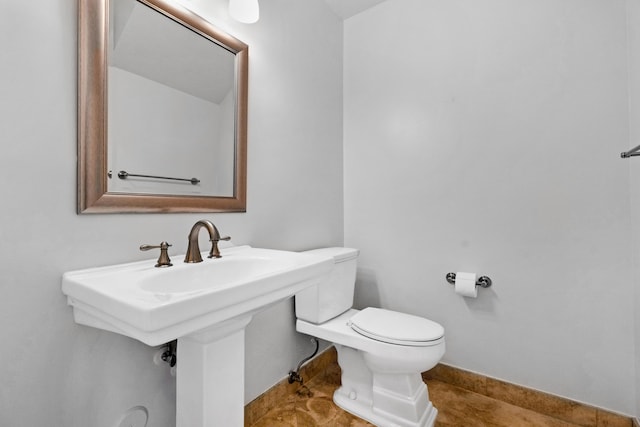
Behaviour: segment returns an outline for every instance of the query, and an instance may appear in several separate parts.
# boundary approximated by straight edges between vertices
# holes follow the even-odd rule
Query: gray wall
[[[629,148],[626,17],[625,0],[575,0],[391,0],[345,21],[345,245],[361,248],[357,303],[378,305],[428,317],[445,325],[447,341],[445,363],[627,414],[636,413],[636,360],[634,344],[634,285],[632,278],[629,168],[640,169],[639,159],[622,161],[618,154]],[[456,295],[443,278],[448,271],[471,271],[491,276],[495,285],[472,300]]]
[[[635,303],[634,307],[635,323],[635,347],[636,417],[640,418],[640,286],[638,286],[640,278],[640,232],[638,221],[640,217],[640,164],[634,164],[640,159],[635,158],[636,162],[630,162],[629,169],[631,196],[631,208],[633,247],[632,255],[633,265],[633,280],[635,291]],[[629,111],[630,137],[629,147],[640,145],[640,0],[627,0],[628,21],[629,61]]]
[[[202,217],[211,219],[238,244],[295,250],[343,244],[342,171],[342,23],[319,1],[270,0],[259,23],[251,26],[232,23],[226,16],[226,0],[211,1],[217,24],[250,45],[249,158],[248,213],[239,214],[194,215],[190,214],[76,216],[76,2],[72,0],[39,0],[27,2],[0,0],[0,82],[0,104],[2,152],[0,159],[0,189],[2,197],[0,238],[0,333],[2,341],[0,372],[0,426],[115,427],[123,411],[140,404],[150,409],[150,427],[175,425],[175,384],[167,369],[152,364],[153,349],[129,338],[76,325],[59,287],[62,273],[69,270],[150,258],[136,249],[142,243],[172,242],[171,254],[175,256],[186,251],[186,237],[192,224]],[[289,300],[257,316],[246,332],[246,398],[247,402],[284,377],[310,349],[309,341],[294,332],[293,303]]]

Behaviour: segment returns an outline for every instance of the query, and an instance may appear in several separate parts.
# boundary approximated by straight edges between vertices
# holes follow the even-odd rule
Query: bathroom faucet
[[[147,251],[153,249],[161,249],[160,255],[156,264],[155,267],[170,267],[174,264],[172,264],[168,254],[168,248],[172,246],[172,245],[165,241],[164,241],[157,245],[151,245],[145,244],[141,245],[139,249],[142,251]]]
[[[200,229],[204,227],[207,229],[212,246],[208,258],[220,258],[221,256],[218,246],[218,242],[221,240],[230,240],[230,236],[221,237],[217,228],[211,221],[205,220],[198,220],[193,226],[189,234],[189,240],[188,247],[184,262],[187,263],[198,263],[203,261],[200,252],[198,238]]]

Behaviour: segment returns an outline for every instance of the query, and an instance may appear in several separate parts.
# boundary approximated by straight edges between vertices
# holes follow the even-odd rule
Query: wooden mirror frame
[[[78,180],[78,203],[77,210],[79,214],[102,213],[242,212],[246,212],[248,68],[248,45],[220,31],[207,21],[168,0],[136,0],[230,51],[236,55],[236,84],[234,193],[232,197],[169,195],[155,195],[124,193],[109,193],[107,186],[108,173],[107,156],[108,145],[107,132],[108,124],[107,109],[107,61],[109,25],[109,0],[79,0],[78,5]]]

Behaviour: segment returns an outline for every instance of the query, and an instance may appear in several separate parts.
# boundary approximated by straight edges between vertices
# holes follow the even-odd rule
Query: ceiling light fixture
[[[240,22],[249,24],[257,22],[259,18],[259,7],[258,0],[229,0],[229,13],[232,18]]]

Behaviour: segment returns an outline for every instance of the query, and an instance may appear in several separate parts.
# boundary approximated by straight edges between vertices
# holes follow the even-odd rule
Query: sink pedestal
[[[176,395],[176,427],[187,427],[244,426],[244,329],[253,316],[243,316],[222,322],[216,325],[178,339],[177,352]]]

